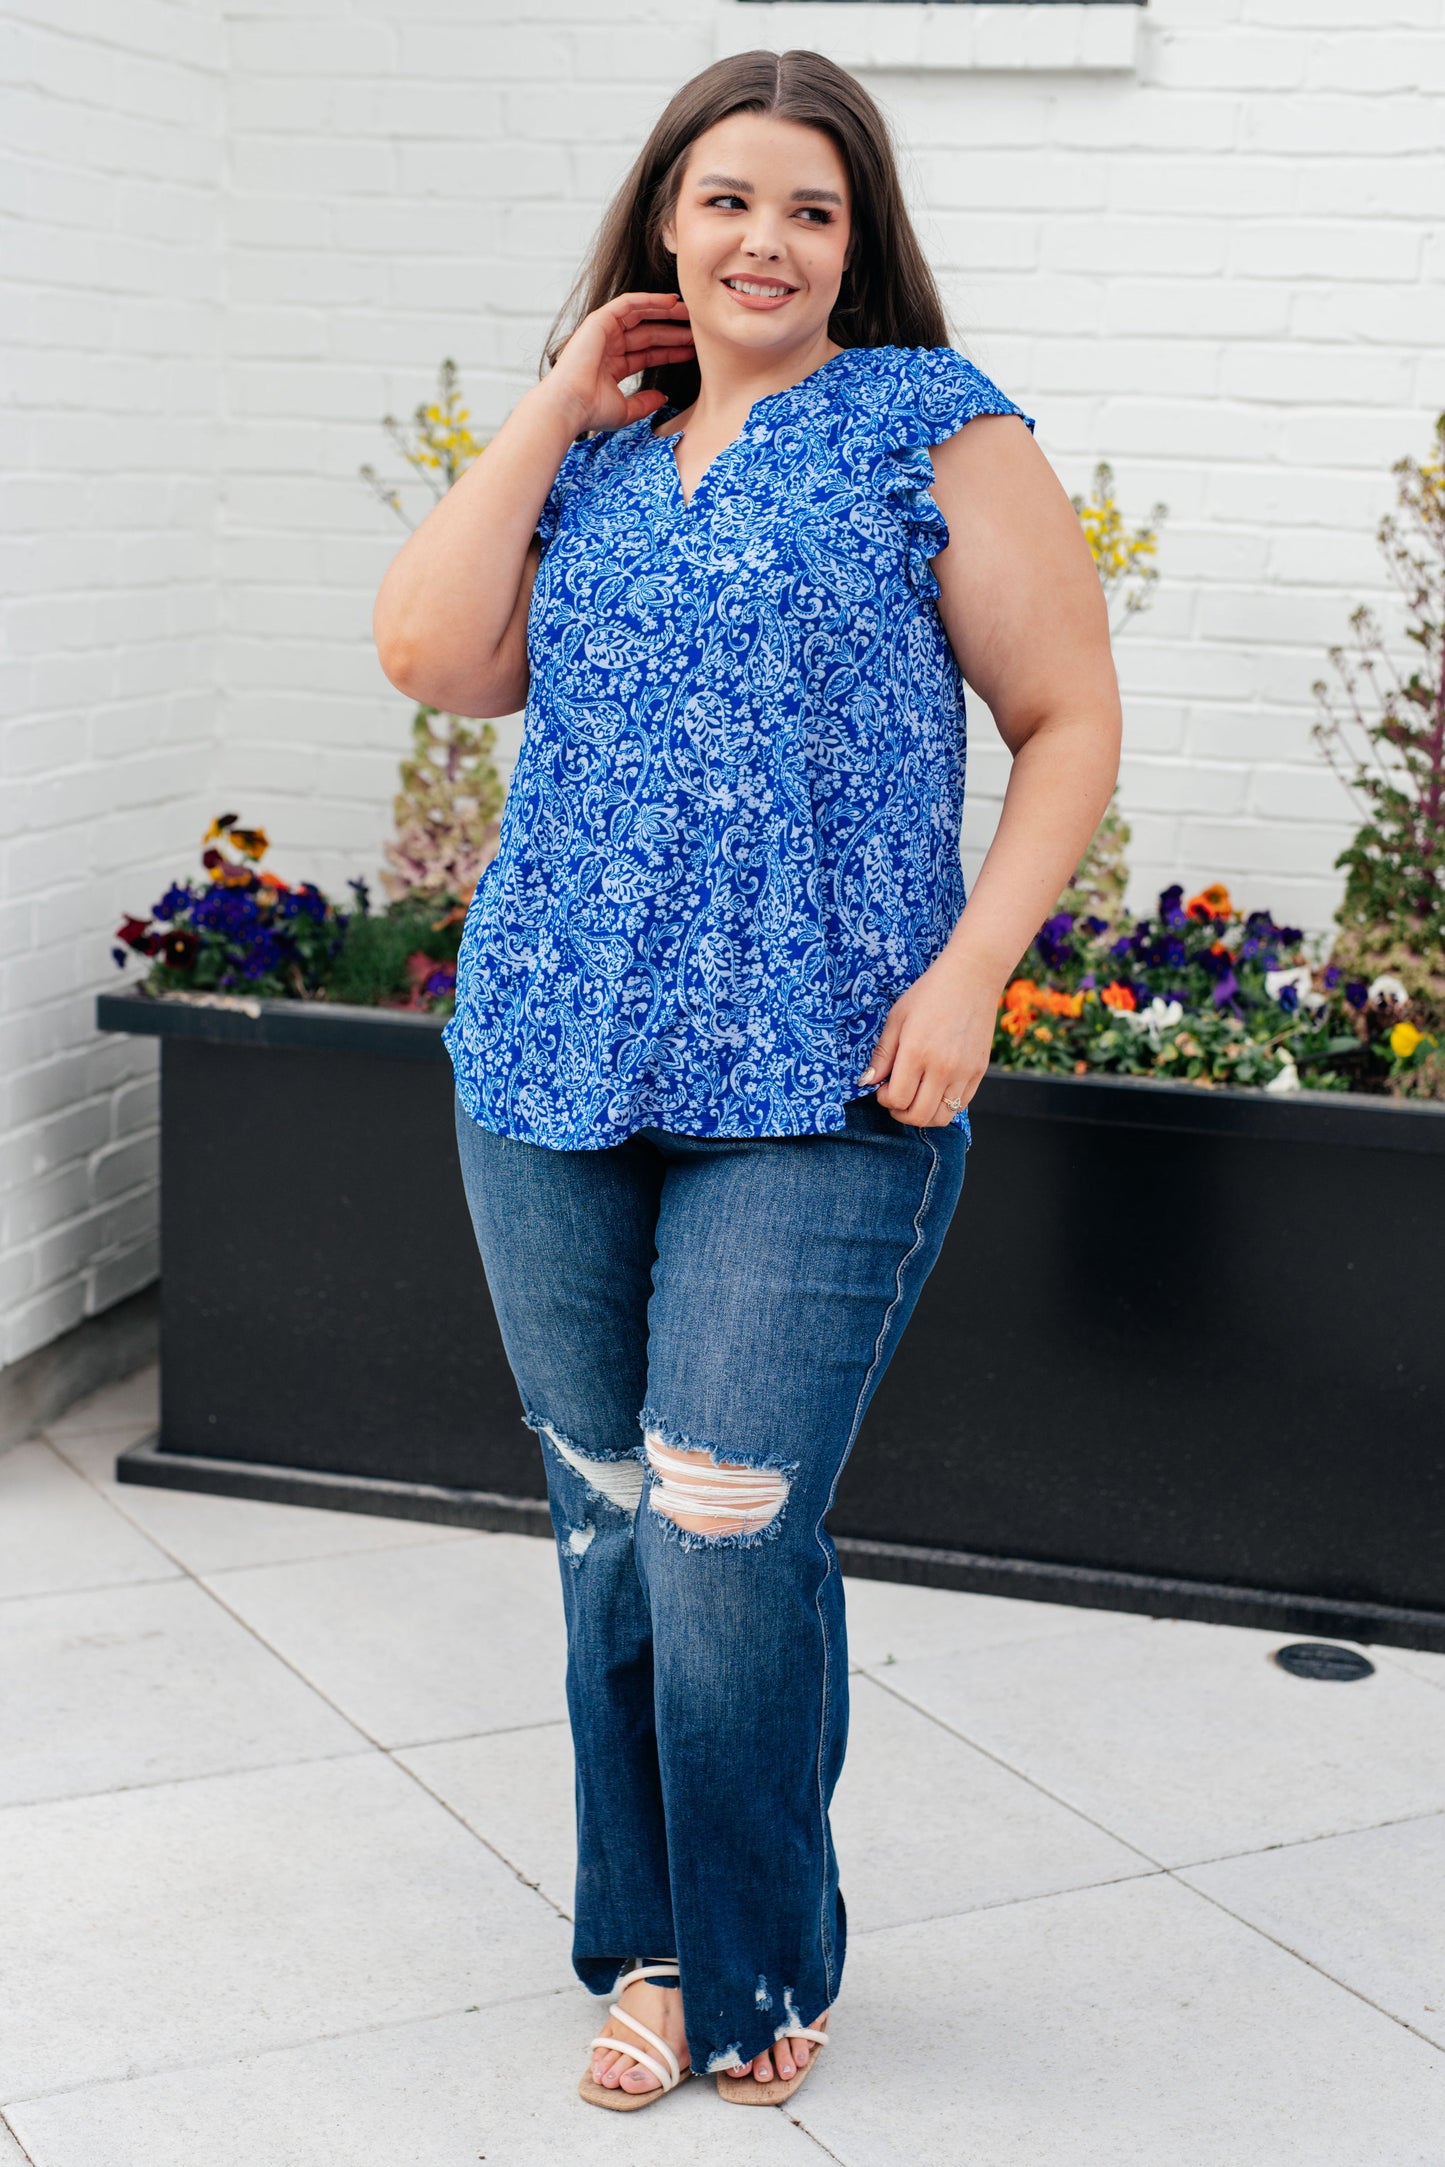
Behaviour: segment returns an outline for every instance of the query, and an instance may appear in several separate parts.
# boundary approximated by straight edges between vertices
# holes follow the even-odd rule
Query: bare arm
[[[523,397],[479,459],[450,488],[404,544],[385,575],[374,605],[373,633],[382,670],[399,691],[440,710],[479,718],[512,713],[524,706],[527,692],[526,621],[541,546],[534,536],[537,519],[571,442],[592,428],[616,428],[664,405],[661,392],[621,393],[619,381],[645,368],[687,356],[693,351],[684,308],[676,295],[628,294],[589,315],[570,338],[554,369]]]
[[[943,622],[964,677],[984,699],[1014,760],[998,827],[948,949],[1001,988],[1074,870],[1104,811],[1118,773],[1121,715],[1103,587],[1079,521],[1049,461],[1016,417],[979,417],[935,451],[936,498],[950,525],[950,545],[934,560]]]
[[[998,998],[1009,975],[1073,872],[1108,802],[1118,768],[1121,714],[1102,586],[1077,516],[1043,452],[1017,416],[979,416],[934,450],[935,498],[949,523],[950,543],[934,561],[941,618],[964,677],[985,700],[1014,759],[999,824],[962,916],[938,960],[894,1003],[865,1080],[883,1075],[877,1098],[899,1119],[920,1126],[952,1118],[944,1094],[967,1103],[987,1067]]]

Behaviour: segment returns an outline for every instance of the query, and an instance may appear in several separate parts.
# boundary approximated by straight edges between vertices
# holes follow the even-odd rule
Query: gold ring
[[[955,1112],[961,1111],[964,1102],[960,1100],[945,1096],[943,1102],[947,1106]]]

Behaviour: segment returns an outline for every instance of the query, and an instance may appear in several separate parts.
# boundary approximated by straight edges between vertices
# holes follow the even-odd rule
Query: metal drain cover
[[[1285,1645],[1273,1652],[1273,1659],[1283,1668],[1295,1676],[1350,1682],[1372,1675],[1375,1667],[1364,1655],[1353,1649],[1324,1642],[1302,1641]]]

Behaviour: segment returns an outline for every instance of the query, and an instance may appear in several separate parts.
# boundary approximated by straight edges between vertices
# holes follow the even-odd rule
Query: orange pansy
[[[1215,882],[1206,886],[1186,903],[1185,908],[1188,915],[1199,920],[1214,918],[1232,918],[1235,914],[1229,891],[1223,883]]]

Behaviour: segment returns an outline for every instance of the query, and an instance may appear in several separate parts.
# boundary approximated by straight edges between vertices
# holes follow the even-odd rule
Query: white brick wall
[[[670,89],[740,33],[769,43],[771,10],[712,0],[263,0],[6,0],[1,174],[9,399],[0,428],[10,486],[3,638],[5,824],[0,1345],[11,1360],[153,1270],[151,1055],[89,1028],[115,921],[191,864],[203,819],[224,804],[269,827],[279,870],[335,884],[377,862],[409,714],[378,672],[369,639],[370,603],[401,532],[355,479],[363,459],[397,473],[376,421],[430,395],[440,357],[453,354],[483,434],[532,379],[539,341],[605,199]],[[1329,922],[1347,817],[1310,747],[1311,685],[1358,599],[1392,609],[1373,529],[1393,500],[1392,459],[1422,449],[1444,400],[1445,0],[1151,0],[1136,22],[1135,65],[1076,66],[1010,67],[955,65],[964,41],[932,39],[946,62],[867,76],[897,123],[911,192],[964,349],[1038,420],[1038,440],[1073,493],[1109,458],[1126,517],[1166,501],[1157,600],[1117,644],[1128,726],[1123,789],[1141,902],[1166,878],[1227,877],[1241,897],[1318,926]],[[977,857],[1003,780],[978,703],[965,850]],[[820,26],[860,10],[789,8]]]
[[[3,210],[5,573],[0,623],[4,863],[0,899],[0,1360],[12,1361],[155,1277],[155,1050],[141,1041],[98,1037],[92,1025],[94,990],[114,978],[109,939],[124,910],[151,902],[165,874],[191,857],[216,758],[219,590],[215,561],[220,506],[223,307],[220,200],[223,160],[224,40],[217,6],[164,0],[8,0],[0,31],[0,206]]]

